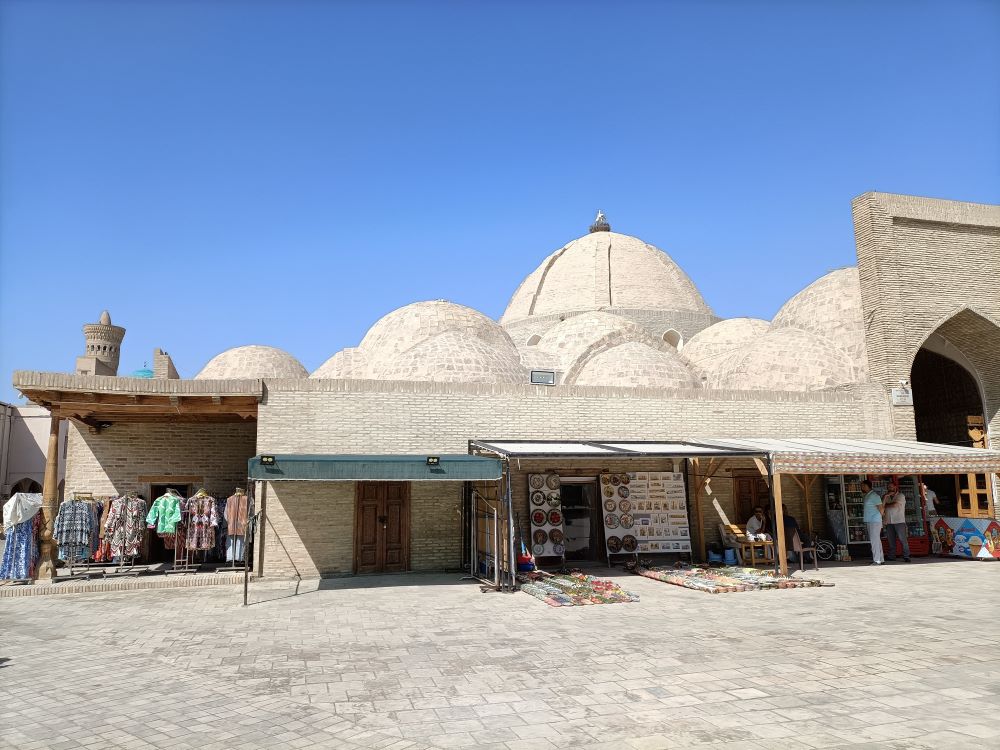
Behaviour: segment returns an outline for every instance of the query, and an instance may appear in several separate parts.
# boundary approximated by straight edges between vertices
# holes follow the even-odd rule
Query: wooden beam
[[[775,521],[775,540],[776,542],[780,575],[788,575],[787,552],[784,530],[781,474],[773,474],[772,492],[774,499]]]
[[[693,458],[689,460],[693,470],[693,478],[692,487],[694,494],[694,505],[696,521],[698,531],[699,549],[700,556],[699,561],[704,562],[706,559],[706,553],[707,547],[702,519],[701,498],[701,492],[703,488],[702,480],[700,474],[700,458]]]

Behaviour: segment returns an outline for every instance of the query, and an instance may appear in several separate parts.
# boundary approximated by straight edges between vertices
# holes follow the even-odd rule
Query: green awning
[[[501,463],[499,459],[459,454],[430,456],[426,455],[350,455],[264,454],[268,459],[273,458],[273,464],[264,464],[260,455],[248,460],[248,475],[250,479],[264,481],[492,481],[502,478]],[[437,458],[437,464],[428,464],[428,458]]]

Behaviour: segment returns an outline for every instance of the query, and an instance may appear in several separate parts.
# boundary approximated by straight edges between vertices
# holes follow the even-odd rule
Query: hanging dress
[[[186,543],[189,550],[209,550],[213,548],[215,543],[215,529],[218,525],[218,521],[215,498],[208,496],[200,496],[196,495],[188,499],[187,504],[188,519]]]
[[[85,502],[77,500],[70,500],[61,504],[55,522],[53,530],[53,539],[58,542],[58,558],[66,561],[81,561],[89,559],[92,527],[92,516],[91,505]]]
[[[36,564],[39,556],[37,540],[39,536],[40,518],[39,512],[42,502],[41,493],[17,493],[4,504],[3,512],[6,541],[2,561],[0,561],[0,580],[28,580],[34,577]]]
[[[244,538],[246,530],[248,514],[248,496],[244,494],[235,494],[226,500],[225,515],[227,526],[227,535],[226,557],[227,561],[242,561],[244,557]]]
[[[109,549],[111,557],[134,557],[138,555],[145,531],[146,504],[142,498],[122,496],[112,502],[105,528],[105,539],[109,544]]]

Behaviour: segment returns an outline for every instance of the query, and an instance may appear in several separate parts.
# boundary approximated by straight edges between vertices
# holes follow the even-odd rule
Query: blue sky
[[[286,348],[312,370],[341,347],[355,345],[380,315],[414,300],[447,298],[498,317],[520,281],[550,252],[585,231],[597,207],[605,210],[615,230],[641,237],[665,250],[688,272],[718,315],[771,317],[786,299],[827,270],[856,262],[849,201],[868,189],[991,203],[1000,202],[1000,2],[711,2],[64,2],[9,0],[0,5],[0,399],[14,399],[12,369],[70,371],[84,344],[80,328],[106,308],[127,329],[121,371],[142,367],[156,346],[169,350],[183,376],[192,377],[216,352],[256,342]]]

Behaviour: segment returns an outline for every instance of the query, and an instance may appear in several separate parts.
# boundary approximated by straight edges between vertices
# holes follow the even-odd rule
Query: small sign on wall
[[[891,401],[894,406],[913,406],[913,396],[912,389],[907,387],[891,388]]]

